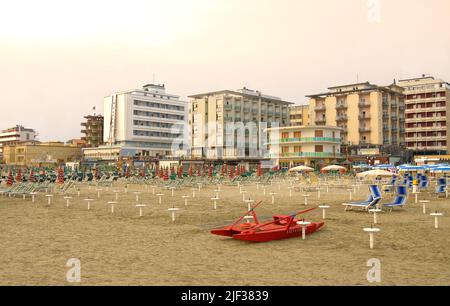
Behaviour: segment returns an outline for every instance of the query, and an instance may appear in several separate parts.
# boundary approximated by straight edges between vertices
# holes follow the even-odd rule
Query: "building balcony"
[[[258,109],[257,108],[253,108],[252,111],[252,113],[253,115],[257,115],[258,113]]]
[[[372,130],[368,127],[360,127],[359,130],[360,133],[366,133],[371,131]]]
[[[318,152],[289,152],[287,153],[281,153],[280,152],[279,157],[286,158],[294,158],[299,157],[308,158],[340,158],[343,156],[342,155],[338,153]],[[276,154],[270,154],[270,157],[275,158],[279,156]]]
[[[347,109],[348,107],[349,106],[345,103],[337,103],[336,105],[336,109]]]
[[[361,109],[362,108],[370,107],[370,103],[368,102],[359,102],[358,105]]]
[[[225,110],[230,111],[233,109],[233,108],[231,104],[225,104],[224,107]]]
[[[326,106],[324,105],[321,105],[317,106],[313,109],[316,111],[325,111],[326,110]]]
[[[339,122],[346,121],[348,120],[348,116],[346,115],[339,115],[336,117],[336,121]]]
[[[248,107],[244,107],[244,113],[249,113],[251,109]]]
[[[361,114],[358,116],[359,120],[367,120],[371,119],[371,116],[369,115],[365,115]]]
[[[309,137],[311,138],[305,137],[307,138],[282,138],[280,141],[280,143],[300,143],[298,142],[307,143],[326,142],[331,142],[338,143],[342,142],[340,138],[322,137]]]
[[[326,118],[316,118],[315,123],[318,124],[323,124],[321,123],[325,124],[326,122]]]

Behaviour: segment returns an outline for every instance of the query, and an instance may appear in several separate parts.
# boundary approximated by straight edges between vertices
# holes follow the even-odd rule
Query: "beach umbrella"
[[[230,167],[229,172],[229,177],[231,180],[234,176],[233,173],[233,169],[234,168]]]
[[[199,165],[197,168],[197,177],[200,177],[201,175],[201,168]]]
[[[374,177],[386,177],[399,176],[398,174],[387,171],[381,169],[377,169],[375,170],[371,170],[357,174],[357,177],[361,178]]]
[[[299,166],[297,167],[292,168],[288,171],[291,172],[309,172],[314,171],[314,169],[310,167],[306,166]]]
[[[345,172],[347,169],[345,167],[336,165],[329,165],[331,166],[327,166],[321,169],[321,171],[322,173],[332,171],[341,171]]]
[[[431,172],[438,173],[450,173],[450,166],[446,165],[448,166],[443,166],[437,167],[432,169]]]
[[[60,167],[59,169],[58,167],[57,183],[60,184],[64,184],[64,172],[62,168]]]
[[[16,182],[21,182],[23,181],[22,172],[21,168],[19,168],[19,169],[16,176]]]
[[[236,166],[235,175],[235,176],[239,176],[240,175],[239,170],[239,166]]]
[[[392,169],[396,169],[396,167],[394,165],[390,164],[382,164],[380,165],[376,165],[371,168],[376,169],[382,169],[387,170]]]
[[[33,183],[35,182],[34,169],[31,169],[30,171],[29,178],[29,182]]]
[[[212,164],[209,168],[208,175],[209,178],[212,178],[213,174],[213,167]]]
[[[7,180],[7,186],[12,186],[14,182],[14,180],[13,175],[11,170],[9,170],[9,172]]]
[[[193,168],[191,164],[189,167],[188,173],[189,177],[192,177],[193,175]]]
[[[405,172],[403,171],[422,171],[427,169],[423,166],[409,165],[402,165],[398,167],[399,171]]]

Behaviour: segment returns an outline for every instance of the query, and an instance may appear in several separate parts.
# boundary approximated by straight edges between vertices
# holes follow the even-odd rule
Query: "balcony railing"
[[[331,153],[325,152],[292,152],[294,153],[288,152],[290,153],[280,153],[279,157],[280,156],[283,157],[303,157],[322,158],[338,158],[342,157],[342,155],[338,153],[334,153],[330,152]],[[270,157],[278,157],[278,156],[277,154],[270,154]]]
[[[344,109],[348,108],[348,105],[345,103],[337,103],[336,105],[336,109]]]
[[[228,104],[225,104],[224,107],[225,110],[232,110],[233,109],[232,105]]]
[[[314,110],[317,111],[324,111],[326,110],[326,106],[324,105],[319,105],[315,107]]]
[[[369,127],[360,127],[359,130],[359,132],[363,133],[368,132],[372,131],[371,130]]]
[[[316,124],[319,123],[326,123],[326,118],[318,118],[315,120]]]
[[[370,103],[366,102],[360,102],[359,101],[358,106],[362,108],[363,107],[370,107]]]
[[[360,120],[366,120],[371,119],[371,116],[369,115],[364,115],[360,114],[359,117]]]
[[[336,119],[336,121],[346,121],[348,120],[348,116],[346,115],[338,115]]]
[[[335,142],[339,143],[341,140],[340,138],[324,137],[309,137],[304,138],[283,138],[279,141],[282,143],[295,142]]]

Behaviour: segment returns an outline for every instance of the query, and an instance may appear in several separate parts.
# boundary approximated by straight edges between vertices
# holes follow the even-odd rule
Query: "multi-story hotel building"
[[[310,99],[309,103],[311,118],[311,124],[316,125],[338,126],[342,128],[342,143],[351,146],[369,146],[369,145],[381,147],[403,147],[405,144],[405,134],[404,101],[403,88],[395,84],[387,86],[377,86],[367,82],[342,86],[330,87],[328,92],[308,96]]]
[[[90,159],[96,156],[100,159],[104,155],[118,159],[123,155],[130,157],[138,156],[151,158],[175,155],[172,149],[174,143],[180,144],[179,149],[183,144],[185,135],[184,130],[186,126],[188,110],[187,102],[180,100],[179,96],[167,93],[164,85],[149,84],[140,89],[116,93],[104,98],[104,141],[107,145],[98,148],[84,149],[84,156]]]
[[[309,111],[309,105],[294,105],[290,107],[289,108],[290,125],[293,126],[305,126],[310,124],[309,121],[310,116]]]
[[[81,156],[81,149],[80,147],[64,145],[64,143],[58,142],[49,142],[43,143],[29,142],[25,141],[25,142],[7,145],[4,148],[4,161],[6,165],[29,166],[35,166],[39,167],[48,166],[62,165],[68,162],[76,162],[80,160]]]
[[[268,129],[270,149],[269,150],[269,157],[275,160],[275,163],[281,167],[286,167],[290,168],[300,165],[306,165],[315,167],[318,165],[328,164],[342,158],[341,149],[341,128],[333,126],[298,126],[275,128]]]
[[[81,139],[85,141],[87,147],[97,147],[103,144],[103,137],[104,117],[100,115],[91,115],[83,117],[87,120],[80,125],[84,128],[80,131],[85,135]]]
[[[20,125],[15,125],[17,126],[7,129],[0,132],[0,159],[2,158],[3,152],[3,147],[7,145],[11,145],[26,141],[35,141],[38,135],[36,131],[32,129],[26,128]]]
[[[191,102],[189,123],[191,128],[192,142],[191,150],[192,158],[197,159],[224,160],[253,160],[263,158],[262,144],[267,142],[267,135],[263,132],[267,127],[278,126],[289,126],[289,113],[288,108],[292,103],[284,101],[280,98],[263,94],[258,91],[249,90],[245,88],[236,91],[226,90],[194,95],[190,96]],[[237,128],[246,125],[245,132],[229,129],[234,124]],[[245,149],[242,144],[245,136]]]
[[[406,139],[407,149],[414,151],[421,154],[431,154],[450,153],[450,132],[449,128],[450,124],[450,84],[442,80],[424,76],[420,78],[402,80],[398,82],[398,85],[403,87],[405,95]]]

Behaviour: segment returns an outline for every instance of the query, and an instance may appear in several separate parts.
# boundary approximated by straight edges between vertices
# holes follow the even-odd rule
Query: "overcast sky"
[[[450,81],[450,0],[183,0],[109,1],[83,0],[72,1],[50,0],[0,0],[0,129],[18,124],[37,129],[41,140],[66,140],[80,137],[82,116],[90,113],[94,104],[99,112],[103,112],[103,97],[117,91],[138,88],[153,81],[154,74],[157,83],[164,83],[168,92],[180,95],[185,99],[192,94],[221,89],[236,89],[245,86],[297,103],[306,103],[305,95],[321,92],[330,86],[360,81],[368,81],[381,85],[391,84],[394,79],[415,77],[424,73]]]

